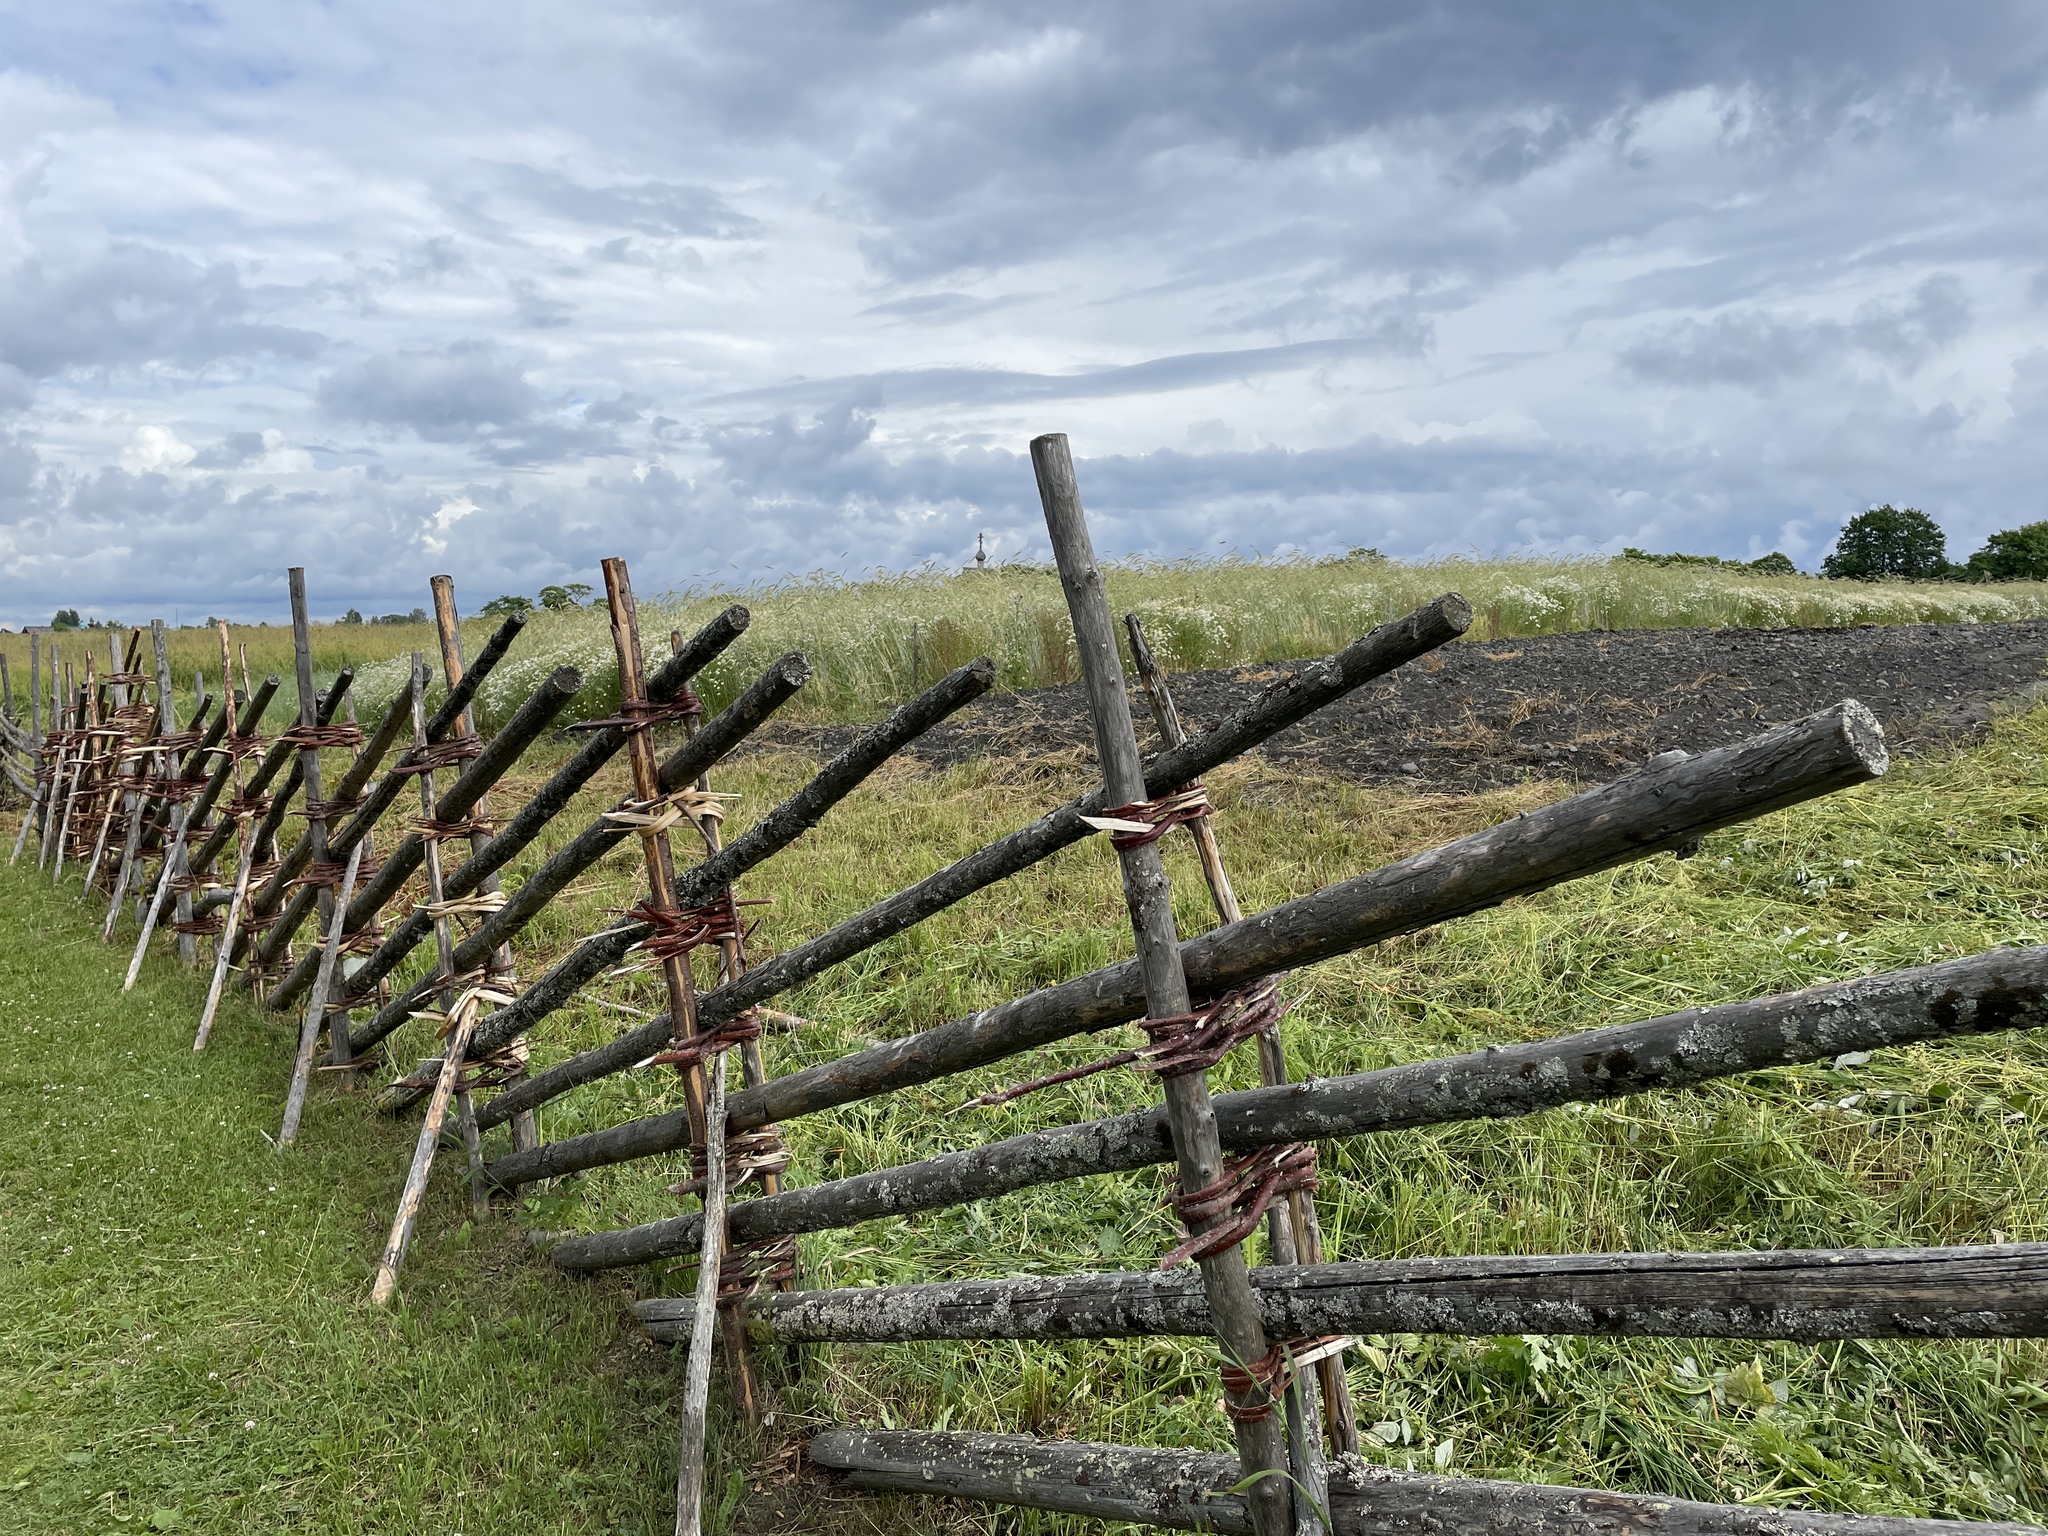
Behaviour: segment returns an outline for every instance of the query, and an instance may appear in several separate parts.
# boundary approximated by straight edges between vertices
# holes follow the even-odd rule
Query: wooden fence
[[[314,1069],[376,1070],[397,1028],[425,1016],[440,1030],[441,1052],[386,1080],[375,1101],[389,1114],[425,1111],[372,1296],[393,1297],[438,1146],[452,1117],[474,1202],[596,1167],[691,1153],[678,1214],[628,1230],[548,1237],[547,1261],[570,1274],[696,1255],[696,1294],[641,1303],[647,1331],[685,1347],[676,1529],[700,1530],[704,1424],[715,1356],[737,1409],[759,1419],[774,1392],[764,1343],[1211,1335],[1235,1455],[1035,1441],[1028,1437],[846,1427],[813,1438],[811,1462],[856,1485],[1263,1536],[1475,1530],[1901,1533],[1961,1530],[1955,1522],[1843,1517],[1388,1472],[1363,1462],[1341,1357],[1357,1333],[1649,1335],[1797,1340],[2048,1336],[2048,1246],[1332,1262],[1316,1223],[1317,1143],[1399,1128],[1514,1115],[1868,1050],[2048,1024],[2048,948],[2017,949],[1348,1077],[1289,1081],[1284,1021],[1293,970],[1659,852],[1690,853],[1709,832],[1879,776],[1888,762],[1878,722],[1854,700],[1713,752],[1664,754],[1622,779],[1250,916],[1241,911],[1199,779],[1333,701],[1460,636],[1472,613],[1450,593],[1280,681],[1210,729],[1189,736],[1135,618],[1124,629],[1163,750],[1141,758],[1118,643],[1063,437],[1032,443],[1039,489],[1073,624],[1103,784],[822,933],[757,960],[736,889],[893,757],[994,686],[986,658],[957,669],[851,743],[796,792],[730,840],[710,772],[805,687],[810,664],[786,655],[710,716],[689,683],[748,628],[736,606],[650,664],[624,562],[604,562],[621,700],[523,805],[494,816],[491,793],[584,687],[572,668],[547,676],[486,744],[468,706],[523,630],[513,617],[466,663],[449,579],[433,580],[446,701],[428,714],[429,658],[368,728],[357,721],[346,670],[321,694],[312,677],[303,571],[290,572],[300,717],[273,740],[260,733],[279,680],[236,683],[224,626],[219,697],[176,721],[163,625],[152,626],[153,672],[138,671],[143,633],[97,658],[33,646],[25,723],[0,660],[0,772],[26,806],[13,851],[106,897],[105,938],[134,907],[133,982],[163,928],[186,965],[210,942],[215,971],[195,1050],[229,984],[301,1019],[279,1140],[298,1135]],[[1066,846],[1108,834],[1121,866],[1136,958],[839,1059],[770,1078],[759,1042],[774,998]],[[1172,1164],[1186,1238],[1161,1271],[824,1290],[800,1288],[800,1235],[1112,1171]],[[1157,1107],[984,1143],[893,1168],[806,1184],[793,1179],[777,1126],[1129,1022],[1147,1041],[1080,1070],[1134,1070],[1159,1079]],[[647,897],[523,984],[513,942],[588,869],[628,842],[640,846]],[[668,1010],[602,1046],[534,1072],[526,1048],[533,1028],[623,962],[659,973]],[[614,1073],[652,1065],[680,1074],[682,1108],[546,1143],[535,1110]],[[634,788],[507,892],[500,875],[623,752]],[[1190,941],[1176,932],[1158,842],[1177,828],[1194,840],[1220,926]],[[1208,1070],[1245,1044],[1258,1052],[1261,1088],[1212,1097]],[[1249,1268],[1241,1244],[1263,1226],[1271,1265]],[[982,1097],[989,1104],[1078,1075],[1069,1070]],[[482,1137],[502,1124],[511,1148],[487,1158]]]

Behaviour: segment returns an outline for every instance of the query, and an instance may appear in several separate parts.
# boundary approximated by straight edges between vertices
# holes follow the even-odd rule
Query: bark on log
[[[958,669],[856,739],[796,793],[778,805],[742,835],[678,877],[678,898],[684,906],[700,905],[816,825],[824,815],[905,746],[995,686],[996,670],[989,658],[979,658]],[[514,1005],[491,1016],[478,1030],[478,1051],[499,1050],[575,994],[583,985],[619,960],[646,931],[644,925],[624,924],[593,937],[531,986]],[[528,1093],[531,1083],[511,1087],[479,1110],[479,1125],[487,1129],[553,1095],[550,1086]],[[611,1072],[645,1057],[650,1051],[638,1048],[644,1029],[589,1055]],[[657,1020],[667,1039],[668,1015]],[[637,1053],[620,1063],[621,1051]]]
[[[283,784],[273,795],[270,808],[257,824],[253,837],[259,858],[271,847],[305,781],[305,751],[281,737],[271,750],[282,748],[282,761],[289,764]],[[353,668],[343,667],[327,694],[321,697],[313,724],[330,725],[354,680]],[[200,916],[227,901],[226,893],[215,893],[199,902],[197,910]],[[227,821],[208,839],[209,848],[218,837],[222,842],[234,823]],[[254,779],[261,782],[272,758],[268,752]],[[207,867],[195,857],[189,863],[193,869]]]
[[[2024,1338],[2048,1336],[2048,1243],[1930,1248],[1425,1258],[1263,1267],[1250,1272],[1262,1318],[1273,1337],[1298,1338],[1347,1333],[1516,1334],[1801,1340],[1892,1338]],[[745,1307],[748,1334],[763,1343],[1207,1336],[1213,1329],[1198,1277],[1183,1267],[1170,1272],[1144,1271],[758,1294]],[[652,1338],[678,1343],[690,1337],[690,1308],[686,1297],[637,1302],[634,1313]]]
[[[1252,1528],[1242,1495],[1226,1492],[1240,1480],[1235,1458],[1213,1453],[1128,1447],[959,1431],[837,1430],[818,1434],[808,1445],[810,1460],[869,1490],[972,1499],[1173,1528],[1246,1536]],[[1347,1455],[1331,1465],[1332,1536],[1693,1536],[2040,1536],[2038,1527],[2013,1523],[1842,1514],[1703,1503],[1641,1494],[1398,1472]]]
[[[552,724],[583,684],[582,674],[573,667],[561,667],[545,679],[436,802],[435,817],[451,822],[467,817],[487,791]],[[351,907],[366,907],[372,915],[395,894],[420,864],[425,844],[415,831],[401,840]],[[411,775],[387,774],[364,806],[330,840],[330,856],[340,860],[370,833],[385,810],[405,787]],[[262,939],[257,952],[265,966],[277,963],[312,905],[310,890],[302,887]],[[293,968],[296,976],[318,954],[314,949]],[[282,1001],[270,1001],[274,1010],[299,996],[297,990]]]
[[[455,682],[428,724],[428,741],[441,742],[461,721],[482,684],[523,629],[527,617],[516,614],[504,622],[487,643],[476,667]],[[361,792],[392,742],[409,721],[409,707],[403,691],[392,701],[371,740],[359,754],[332,798],[341,802]],[[373,789],[366,804],[337,832],[326,833],[328,844],[321,858],[339,862],[370,831],[407,786],[403,775],[386,775]],[[331,900],[331,888],[302,887],[263,935],[257,953],[264,967],[278,964],[305,918],[323,897]],[[312,829],[310,822],[307,832],[280,861],[278,869],[251,905],[258,915],[273,912],[286,900],[284,893],[312,859]],[[388,880],[381,874],[371,885],[383,887],[388,896],[418,864],[418,849],[413,849],[403,875]],[[288,784],[280,803],[289,801],[293,786]],[[321,906],[322,930],[327,926],[327,911]],[[400,862],[396,854],[386,865]],[[511,765],[501,762],[499,772]]]
[[[490,843],[444,879],[444,890],[451,899],[471,894],[525,849],[584,786],[623,747],[627,734],[616,726],[590,733],[584,745],[512,819],[491,838]],[[749,610],[736,604],[720,614],[650,680],[649,693],[654,702],[665,703],[675,697],[686,683],[739,638],[750,622]],[[433,932],[432,919],[416,911],[396,926],[347,983],[348,999],[366,996]],[[355,932],[368,925],[389,895],[384,893],[373,906],[365,895],[350,905],[345,932]],[[279,996],[289,1002],[309,981],[303,962],[279,988]]]
[[[297,748],[281,740],[270,743],[243,792],[253,797],[267,792],[279,774],[293,765]],[[199,847],[192,859],[195,868],[209,867],[235,833],[235,819],[226,817]],[[232,763],[224,761],[216,765],[206,787],[194,805],[193,823],[200,821],[199,807],[210,813],[227,784]],[[329,724],[338,713],[354,677],[353,669],[344,668],[321,702],[320,723]],[[200,915],[225,902],[226,896],[200,902]],[[277,677],[269,676],[259,694],[274,694]],[[294,779],[283,794],[296,794],[297,784]]]
[[[1688,1088],[1720,1078],[1876,1049],[2048,1026],[2048,946],[2030,946],[1741,1002],[1700,1008],[1541,1042],[1499,1047],[1365,1073],[1221,1095],[1215,1104],[1221,1140],[1234,1151],[1485,1118],[1514,1118],[1569,1103]],[[836,1228],[867,1220],[956,1205],[1055,1181],[1160,1164],[1172,1156],[1163,1111],[1149,1108],[1120,1116],[1037,1131],[978,1147],[741,1203],[730,1221],[734,1242]],[[612,1268],[687,1251],[696,1238],[690,1217],[563,1241],[552,1250],[555,1264],[568,1269]]]
[[[629,825],[601,817],[519,886],[502,909],[490,916],[457,948],[455,968],[458,972],[478,968],[498,945],[515,935],[563,888],[634,831]],[[778,660],[737,699],[660,765],[660,783],[664,794],[679,788],[727,754],[797,691],[810,676],[809,661],[794,652]],[[382,1009],[353,1038],[352,1049],[358,1052],[384,1038],[402,1024],[433,984],[428,980],[414,984]],[[479,1037],[473,1048],[480,1055],[492,1048]]]
[[[1080,817],[1098,814],[1112,803],[1097,790],[1053,810],[1035,822],[964,857],[811,940],[757,965],[738,981],[712,990],[699,1000],[700,1018],[710,1028],[801,983],[1095,832]],[[1145,762],[1146,794],[1159,795],[1196,779],[1370,681],[1458,637],[1470,625],[1471,607],[1452,592],[1366,635],[1340,653],[1279,681],[1205,734]],[[666,1040],[667,1020],[659,1018],[610,1046],[563,1063],[521,1085],[527,1108],[642,1059]]]
[[[1205,934],[1181,946],[1189,983],[1198,996],[1212,997],[1259,976],[1314,963],[1660,851],[1693,846],[1708,832],[1875,777],[1887,766],[1881,728],[1863,705],[1848,702],[1738,744],[1677,761],[1661,760],[1608,784]],[[728,1109],[737,1132],[929,1081],[1070,1036],[1139,1018],[1145,1003],[1137,964],[1126,961],[964,1018],[739,1092]],[[658,1115],[503,1158],[491,1176],[509,1184],[652,1155],[684,1144],[673,1116]]]
[[[1068,605],[1105,795],[1115,808],[1146,803],[1147,791],[1103,577],[1087,526],[1067,439],[1062,433],[1033,438],[1029,448],[1060,582]],[[1297,1378],[1289,1395],[1286,1425],[1273,1412],[1275,1394],[1253,1379],[1236,1384],[1224,1374],[1224,1402],[1248,1487],[1245,1501],[1258,1536],[1326,1536],[1313,1508],[1327,1496],[1320,1455],[1290,1468],[1285,1426],[1302,1442],[1302,1398],[1310,1386]],[[1147,1018],[1162,1020],[1186,1016],[1192,1005],[1169,888],[1157,840],[1132,840],[1116,848]],[[1191,1197],[1220,1187],[1226,1173],[1205,1066],[1160,1075],[1159,1084],[1173,1142],[1179,1194]],[[1223,1358],[1244,1367],[1267,1356],[1269,1349],[1241,1243],[1229,1243],[1196,1259]],[[1230,1212],[1188,1219],[1190,1237],[1223,1225]]]

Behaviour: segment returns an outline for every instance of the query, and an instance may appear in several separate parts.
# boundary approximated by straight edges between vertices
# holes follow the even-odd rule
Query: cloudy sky
[[[1101,548],[1114,551],[1612,552],[1624,544],[1818,562],[1845,516],[1881,500],[1925,507],[1964,556],[1991,530],[2048,515],[2048,7],[1879,0],[1306,0],[907,5],[839,0],[724,3],[13,4],[0,27],[0,622],[44,619],[58,602],[121,618],[282,615],[284,566],[311,566],[316,610],[412,608],[430,571],[453,571],[466,602],[593,574],[602,555],[627,554],[642,589],[968,557],[981,530],[999,555],[1045,552],[1025,445],[1039,431],[1068,432]]]

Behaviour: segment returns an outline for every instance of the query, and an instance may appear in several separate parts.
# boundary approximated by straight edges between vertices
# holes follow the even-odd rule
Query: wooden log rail
[[[444,895],[451,900],[472,894],[528,846],[622,747],[627,733],[615,726],[590,733],[583,746],[490,840],[444,880]],[[750,622],[749,610],[735,604],[719,615],[649,682],[650,698],[662,704],[675,697],[686,683],[739,638]],[[399,923],[348,981],[347,1000],[365,997],[435,931],[432,917],[416,910]],[[355,933],[370,925],[397,887],[367,888],[349,905],[344,933]],[[271,1008],[290,1008],[313,978],[316,962],[310,957],[302,960],[266,1000]]]
[[[1171,1528],[1248,1536],[1253,1527],[1242,1495],[1228,1491],[1242,1479],[1234,1456],[967,1432],[836,1429],[814,1436],[807,1449],[812,1462],[867,1490],[970,1499]],[[1331,1463],[1331,1536],[1679,1536],[2039,1536],[2039,1527],[2014,1523],[1832,1513],[1695,1502],[1641,1494],[1398,1472],[1349,1455]]]
[[[581,672],[572,667],[561,667],[543,680],[434,804],[437,820],[462,821],[537,739],[546,732],[584,684]],[[412,774],[386,774],[369,800],[328,842],[329,858],[340,860],[369,835],[397,792],[403,790]],[[301,887],[257,946],[258,957],[265,968],[281,964],[290,940],[312,908],[313,887]],[[397,891],[421,862],[426,842],[416,830],[400,840],[368,886],[377,890],[376,908]]]
[[[1364,1073],[1220,1095],[1214,1102],[1221,1142],[1232,1151],[1490,1118],[1514,1118],[1570,1103],[1689,1088],[1717,1079],[1871,1050],[2048,1026],[2048,946],[2032,946],[1683,1012],[1544,1041],[1515,1044]],[[1123,1115],[1033,1132],[924,1160],[746,1201],[734,1209],[730,1230],[736,1243],[848,1226],[862,1221],[953,1206],[1057,1181],[1160,1164],[1173,1155],[1163,1110],[1152,1106]],[[551,1249],[554,1263],[572,1271],[617,1267],[687,1252],[696,1240],[694,1218],[685,1216],[629,1229],[563,1239]]]
[[[1863,705],[1848,700],[1803,720],[1689,759],[1673,753],[1611,783],[1215,930],[1181,945],[1189,984],[1198,996],[1213,997],[1255,978],[1317,962],[1657,852],[1694,847],[1709,832],[1879,776],[1888,764],[1880,726]],[[735,1132],[926,1082],[1081,1033],[1100,1030],[1140,1017],[1145,1006],[1141,975],[1134,960],[1085,975],[944,1025],[736,1093],[728,1112]],[[666,1152],[686,1143],[688,1130],[672,1114],[641,1119],[502,1158],[490,1166],[492,1177],[508,1185]]]
[[[456,728],[478,690],[523,630],[525,615],[514,615],[503,623],[487,643],[474,668],[452,688],[428,723],[428,741],[437,744]],[[406,695],[401,689],[335,793],[337,802],[361,793],[390,744],[409,722]],[[406,775],[386,774],[371,791],[367,802],[322,849],[328,858],[339,860],[370,830],[407,787]],[[264,966],[275,966],[308,914],[316,908],[320,888],[302,887],[264,933],[257,954]],[[276,912],[285,901],[285,891],[311,861],[314,844],[312,823],[279,863],[278,870],[250,905],[258,916]],[[277,797],[265,824],[274,835],[300,783],[293,777]]]
[[[1082,816],[1098,814],[1111,803],[1099,789],[1059,807],[1030,824],[962,858],[804,943],[754,966],[740,979],[699,998],[700,1019],[708,1029],[788,990],[1094,833]],[[1144,763],[1147,795],[1167,793],[1259,745],[1317,710],[1464,633],[1471,620],[1470,606],[1453,592],[1369,633],[1338,654],[1288,675],[1188,744],[1162,753]],[[657,1018],[611,1043],[557,1065],[509,1091],[503,1111],[487,1105],[486,1116],[530,1109],[573,1088],[628,1068],[667,1039],[667,1019]]]
[[[290,742],[275,740],[270,743],[242,793],[253,797],[267,793],[279,774],[295,766],[296,749]],[[197,825],[214,807],[229,781],[233,760],[225,759],[215,765],[205,788],[194,804],[193,825]],[[193,867],[206,868],[220,855],[235,832],[235,819],[225,817],[193,854]],[[353,668],[344,668],[321,701],[320,720],[325,725],[338,715],[354,678]],[[201,915],[226,902],[226,892],[201,903]],[[272,676],[265,679],[265,689],[274,695],[278,678]],[[290,793],[296,793],[296,781],[290,781]]]
[[[1817,1341],[1884,1338],[2024,1338],[2048,1336],[2048,1243],[1933,1248],[1426,1258],[1262,1267],[1250,1273],[1261,1316],[1271,1336],[1293,1338],[1341,1334],[1555,1335]],[[745,1328],[753,1343],[887,1343],[938,1340],[1044,1340],[1208,1335],[1214,1330],[1197,1275],[1184,1269],[761,1293],[744,1307]],[[634,1312],[651,1338],[687,1343],[691,1313],[685,1297],[636,1302]]]
[[[457,973],[480,968],[499,945],[518,933],[561,890],[634,831],[629,825],[601,817],[524,881],[500,910],[492,914],[457,947],[453,965]],[[737,699],[660,765],[661,792],[674,793],[728,753],[799,690],[811,673],[808,661],[794,652],[779,659]],[[351,1037],[351,1049],[358,1053],[388,1036],[408,1019],[434,985],[429,977],[404,990]],[[473,1047],[479,1055],[496,1048],[478,1038]]]
[[[1148,796],[1104,581],[1088,530],[1066,437],[1050,433],[1032,440],[1030,448],[1047,528],[1070,618],[1106,796],[1122,815],[1141,813]],[[1312,1509],[1328,1495],[1321,1455],[1289,1457],[1289,1446],[1320,1452],[1305,1426],[1321,1416],[1306,1400],[1314,1388],[1301,1376],[1282,1393],[1246,1371],[1222,1373],[1223,1404],[1239,1454],[1247,1510],[1258,1536],[1326,1536]],[[1192,1005],[1167,878],[1156,838],[1113,839],[1148,1019],[1190,1018]],[[1224,1153],[1217,1133],[1206,1063],[1189,1070],[1162,1071],[1157,1079],[1170,1129],[1179,1198],[1195,1199],[1226,1186]],[[1222,1360],[1246,1368],[1269,1357],[1270,1346],[1251,1287],[1243,1244],[1219,1240],[1214,1249],[1198,1249],[1195,1256]],[[1217,1209],[1185,1218],[1194,1238],[1229,1223],[1228,1199]],[[1275,1398],[1285,1395],[1282,1416],[1275,1415]]]
[[[288,764],[282,786],[273,794],[270,808],[258,822],[252,835],[259,859],[272,844],[304,782],[304,751],[282,736],[270,748],[254,779],[263,779],[262,767],[269,767],[272,752],[277,752],[280,765]],[[312,724],[323,727],[332,724],[354,682],[354,670],[344,666],[325,695],[320,696]],[[200,851],[216,855],[235,829],[235,818],[223,818]],[[229,891],[209,892],[196,906],[196,915],[202,916],[231,899]],[[189,862],[192,869],[204,869],[211,862],[194,855]]]
[[[960,667],[858,737],[800,789],[772,809],[743,834],[677,877],[677,900],[685,907],[703,905],[747,872],[792,843],[909,743],[995,687],[995,664],[985,656]],[[573,997],[581,987],[618,961],[650,930],[643,924],[625,922],[587,939],[568,957],[531,985],[511,1007],[497,1011],[478,1029],[477,1051],[500,1049]],[[501,1123],[525,1107],[508,1093],[479,1108],[479,1125],[485,1128]]]

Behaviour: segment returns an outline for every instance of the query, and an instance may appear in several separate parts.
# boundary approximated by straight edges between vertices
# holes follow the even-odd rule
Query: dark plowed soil
[[[1402,782],[1462,793],[1538,776],[1601,780],[1671,747],[1695,751],[1724,745],[1854,696],[1879,714],[1895,752],[1910,754],[1931,741],[1966,735],[1985,724],[1995,707],[2035,697],[2048,659],[2048,621],[1996,624],[1764,630],[1662,630],[1576,634],[1450,646],[1360,690],[1278,736],[1265,750],[1270,759],[1368,782]],[[987,698],[926,736],[913,751],[929,762],[948,764],[980,756],[1069,756],[1092,744],[1078,684]],[[1173,676],[1175,699],[1191,732],[1208,726],[1300,662]],[[1158,745],[1143,698],[1134,689],[1134,709],[1146,751]],[[851,732],[812,733],[805,744],[834,751]]]

